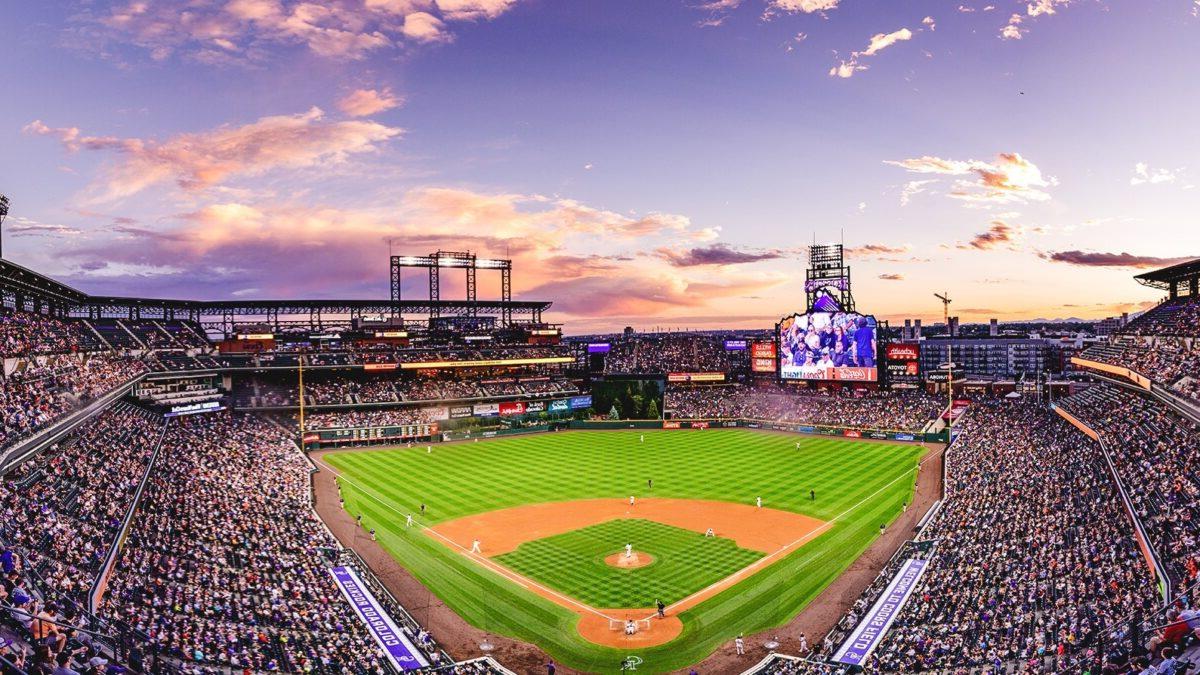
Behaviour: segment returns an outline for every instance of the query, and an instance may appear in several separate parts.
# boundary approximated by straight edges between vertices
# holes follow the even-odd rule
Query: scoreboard
[[[757,341],[750,344],[751,362],[751,370],[755,373],[775,373],[777,365],[776,361],[777,351],[775,341]]]
[[[303,443],[306,450],[312,450],[345,445],[372,444],[432,438],[438,434],[439,428],[437,423],[420,423],[414,424],[312,430],[304,432]]]

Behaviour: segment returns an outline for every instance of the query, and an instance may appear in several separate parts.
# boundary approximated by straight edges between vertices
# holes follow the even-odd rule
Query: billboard
[[[725,380],[725,374],[721,372],[697,373],[668,373],[667,382],[719,382]]]
[[[480,417],[495,416],[499,415],[499,404],[477,404],[473,406],[473,411],[474,415]]]
[[[747,340],[732,340],[728,339],[724,341],[724,349],[727,351],[745,351],[747,348]]]
[[[569,402],[570,408],[573,410],[585,409],[592,406],[592,397],[589,395],[585,396],[570,397]]]
[[[917,385],[920,380],[920,345],[909,343],[892,343],[886,345],[884,352],[886,359],[886,367],[888,374],[888,378],[893,384],[904,385]]]
[[[569,400],[562,399],[564,400],[555,400],[550,402],[548,410],[552,413],[558,413],[570,410],[570,404]]]
[[[751,364],[751,371],[757,373],[774,373],[776,369],[776,346],[774,341],[757,341],[750,344]]]
[[[501,416],[520,415],[524,414],[526,411],[526,403],[522,402],[503,402],[498,405],[498,411]]]
[[[587,346],[587,352],[590,354],[601,354],[610,352],[611,348],[610,343],[589,343]]]
[[[812,312],[805,314],[795,314],[781,321],[778,332],[780,375],[781,379],[846,381],[851,382],[873,382],[878,380],[876,358],[877,324],[874,317],[851,312]]]

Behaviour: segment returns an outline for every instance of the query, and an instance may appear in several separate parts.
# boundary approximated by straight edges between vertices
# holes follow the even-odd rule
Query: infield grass
[[[650,608],[658,598],[669,605],[726,577],[762,558],[762,553],[738,547],[733,540],[721,538],[706,538],[700,533],[642,519],[618,519],[522,544],[513,552],[497,556],[495,560],[524,575],[558,590],[595,608]],[[606,563],[605,557],[613,553],[623,553],[619,542],[637,542],[637,550],[653,556],[654,562],[644,567],[620,570]]]
[[[912,497],[918,461],[926,449],[918,444],[889,444],[735,429],[713,429],[701,431],[576,431],[514,436],[480,442],[436,445],[430,455],[422,448],[334,452],[323,459],[339,473],[348,512],[363,515],[364,527],[375,528],[380,542],[403,566],[464,619],[481,629],[536,643],[563,664],[588,672],[616,673],[621,657],[634,652],[645,660],[639,672],[664,672],[696,663],[739,633],[750,633],[785,624],[853,562],[879,534],[879,525],[891,522]],[[527,504],[594,498],[624,498],[631,494],[747,503],[759,494],[769,506],[833,522],[829,529],[780,560],[680,615],[684,632],[671,643],[629,653],[585,641],[574,628],[578,615],[515,584],[415,529],[404,528],[404,516],[428,505],[420,524],[430,525],[468,515]],[[766,653],[752,645],[747,668]],[[645,490],[648,477],[654,479],[653,491]]]

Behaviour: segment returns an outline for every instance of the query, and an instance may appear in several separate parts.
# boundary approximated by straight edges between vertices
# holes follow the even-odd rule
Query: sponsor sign
[[[898,433],[894,435],[896,440],[905,441],[911,441],[915,440],[914,434],[908,433]]]
[[[417,670],[430,664],[408,639],[383,608],[375,597],[362,581],[355,570],[349,567],[337,566],[330,570],[337,584],[354,609],[358,617],[366,626],[393,666],[399,671]]]
[[[918,361],[920,357],[920,345],[912,344],[892,343],[887,345],[886,350],[886,358],[891,361]]]
[[[753,372],[764,373],[774,373],[775,361],[774,357],[769,358],[753,358],[751,365]]]
[[[883,432],[876,431],[868,434],[870,438],[875,439],[883,440],[887,439],[887,434]]]
[[[712,373],[668,373],[668,382],[713,382],[725,380],[725,373],[719,372]]]
[[[677,421],[663,421],[663,429],[681,429],[681,423]]]
[[[449,408],[449,418],[460,418],[472,416],[473,412],[472,406],[468,405],[466,406],[456,406]]]
[[[747,348],[747,340],[724,340],[724,349],[727,351],[745,351]]]
[[[842,432],[844,437],[853,438],[861,438],[862,434],[859,430],[846,429]]]
[[[610,343],[589,343],[587,346],[587,352],[590,354],[594,353],[598,354],[609,353],[611,349]]]
[[[500,409],[498,404],[477,404],[473,406],[473,415],[482,417],[499,415],[499,411]]]
[[[501,416],[521,415],[526,412],[526,403],[522,402],[505,402],[498,404],[498,411]]]
[[[270,340],[274,339],[274,335],[270,333],[260,333],[258,334],[241,334],[237,336],[238,339],[243,340]]]
[[[436,407],[432,408],[426,408],[421,411],[424,419],[432,421],[439,420],[445,420],[449,418],[449,410],[445,407]]]
[[[569,404],[572,410],[576,410],[590,408],[592,405],[592,396],[589,395],[585,396],[570,397]]]
[[[908,559],[883,593],[834,655],[834,661],[850,665],[861,666],[879,644],[883,636],[915,589],[927,565],[927,561],[919,559]]]
[[[749,428],[753,428],[757,429],[762,427],[759,423],[748,423],[746,426]]]
[[[224,408],[220,401],[207,401],[196,403],[172,406],[169,412],[165,413],[164,417],[173,417],[203,413],[223,410]]]
[[[398,364],[395,363],[370,363],[362,365],[365,371],[397,370]]]
[[[554,413],[569,411],[571,407],[569,400],[554,400],[549,403],[549,412]]]
[[[827,369],[832,375],[830,379],[834,379],[840,381],[874,381],[877,377],[876,368],[872,367],[841,367]]]
[[[805,425],[796,427],[796,431],[803,433],[813,433],[817,430],[814,426]]]
[[[527,403],[526,408],[526,412],[532,413],[545,411],[546,407],[546,403],[538,401],[540,402],[531,402]]]
[[[536,336],[554,336],[559,335],[559,331],[554,329],[535,329],[530,331],[530,334]]]
[[[407,331],[374,331],[374,337],[379,338],[407,338],[408,334]]]
[[[752,358],[763,358],[774,359],[776,355],[776,349],[774,341],[759,341],[751,344],[750,349]]]
[[[691,423],[691,429],[709,429],[709,422],[705,421],[697,421]]]

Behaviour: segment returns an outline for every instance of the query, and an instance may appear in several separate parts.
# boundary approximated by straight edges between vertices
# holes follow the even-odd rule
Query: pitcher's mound
[[[605,558],[605,563],[611,566],[628,569],[639,568],[649,565],[654,562],[654,558],[650,555],[643,552],[633,551],[631,556],[626,556],[624,550],[610,555]]]

